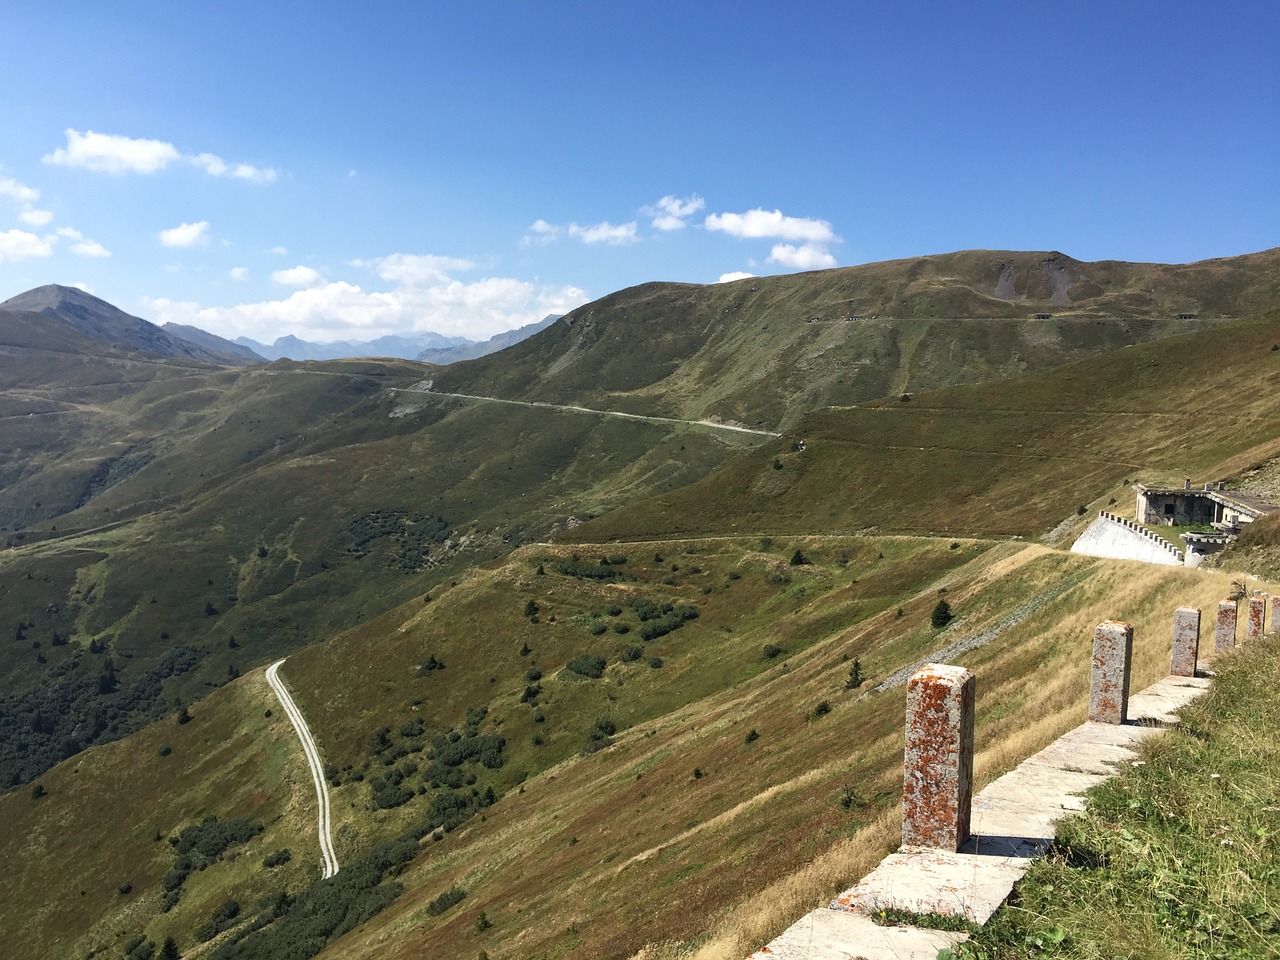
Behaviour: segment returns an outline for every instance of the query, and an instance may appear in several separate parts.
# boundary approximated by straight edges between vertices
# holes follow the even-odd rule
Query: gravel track
[[[279,669],[285,660],[281,659],[266,669],[266,679],[275,693],[298,734],[310,769],[317,795],[319,811],[318,818],[319,840],[323,862],[322,880],[338,874],[339,866],[332,843],[330,817],[330,798],[317,745],[301,712],[288,692],[278,674]]]

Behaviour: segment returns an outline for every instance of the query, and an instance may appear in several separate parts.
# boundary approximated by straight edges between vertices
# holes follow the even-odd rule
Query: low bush
[[[581,677],[591,679],[598,679],[602,677],[605,669],[606,663],[605,659],[601,656],[589,654],[583,654],[572,659],[565,665],[568,671]]]

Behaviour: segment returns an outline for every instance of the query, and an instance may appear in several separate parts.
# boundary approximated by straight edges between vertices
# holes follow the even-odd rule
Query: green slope
[[[1109,497],[1130,499],[1125,481],[1168,482],[1225,478],[1277,452],[1277,418],[1280,414],[1280,349],[1280,312],[1272,312],[1005,383],[951,388],[913,397],[810,413],[784,436],[691,487],[636,503],[574,531],[574,538],[597,539],[702,534],[711,531],[782,533],[812,530],[816,522],[833,531],[881,530],[1031,536],[1042,534],[1081,505],[1107,506]]]
[[[1137,343],[1203,328],[1212,319],[1250,314],[1280,302],[1280,249],[1241,257],[1184,265],[1083,263],[1059,254],[976,251],[707,286],[652,283],[624,290],[577,309],[543,333],[497,356],[455,365],[432,374],[435,390],[501,396],[693,418],[714,417],[774,429],[815,408],[1030,373]],[[1177,320],[1179,313],[1198,314],[1199,320]],[[1053,314],[1049,320],[1032,320],[1037,313]]]

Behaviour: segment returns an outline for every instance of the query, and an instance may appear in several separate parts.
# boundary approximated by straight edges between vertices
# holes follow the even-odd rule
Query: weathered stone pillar
[[[1274,634],[1280,632],[1280,594],[1270,596],[1270,632]]]
[[[1095,628],[1094,636],[1089,707],[1089,720],[1100,723],[1121,724],[1126,721],[1130,679],[1133,631],[1131,624],[1115,621],[1105,621]]]
[[[1249,598],[1247,617],[1246,636],[1251,641],[1257,641],[1262,639],[1263,635],[1265,620],[1266,597],[1261,595],[1254,595]]]
[[[975,675],[962,667],[928,663],[908,680],[904,773],[902,845],[956,851],[969,839],[971,822],[975,693]]]
[[[1197,665],[1201,615],[1200,608],[1178,608],[1175,613],[1173,631],[1170,675],[1190,677],[1195,675]]]
[[[1234,650],[1236,639],[1237,613],[1237,602],[1230,600],[1225,600],[1219,603],[1215,635],[1215,652],[1219,653]]]

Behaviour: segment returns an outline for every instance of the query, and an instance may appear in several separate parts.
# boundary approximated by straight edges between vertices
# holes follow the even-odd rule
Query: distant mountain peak
[[[203,346],[168,332],[148,321],[129,314],[110,303],[79,288],[49,283],[0,302],[0,312],[35,314],[61,324],[90,339],[116,347],[143,352],[161,357],[224,365],[240,365],[254,361]]]

